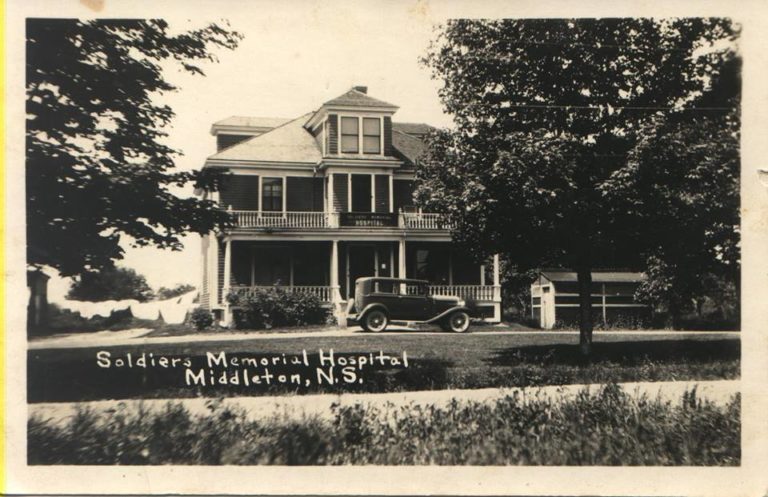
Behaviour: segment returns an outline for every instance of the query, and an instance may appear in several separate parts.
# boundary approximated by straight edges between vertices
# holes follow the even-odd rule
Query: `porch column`
[[[227,300],[227,296],[230,290],[231,282],[231,260],[232,242],[230,238],[225,239],[224,275],[223,282],[222,297],[224,308],[224,320],[226,325],[230,324],[232,320],[230,305]]]
[[[500,278],[499,255],[494,253],[493,258],[493,290],[494,312],[494,321],[498,323],[501,319],[501,295]]]
[[[332,240],[330,267],[330,280],[329,278],[331,289],[331,301],[334,306],[342,302],[338,277],[338,240]]]
[[[406,278],[406,260],[405,239],[401,239],[398,243],[399,243],[398,272],[398,278]]]

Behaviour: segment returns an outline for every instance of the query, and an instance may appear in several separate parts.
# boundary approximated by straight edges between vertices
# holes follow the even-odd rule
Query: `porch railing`
[[[304,293],[316,295],[322,302],[329,302],[332,300],[331,295],[332,288],[329,286],[234,286],[230,288],[230,292],[235,293],[240,296],[245,297],[252,296],[261,291],[270,290],[278,288],[283,291],[291,293]]]
[[[450,229],[451,225],[443,214],[429,213],[402,212],[400,216],[401,227],[407,229]]]
[[[452,296],[479,301],[493,301],[495,296],[494,286],[490,285],[433,285],[429,286],[431,295]]]
[[[235,216],[236,224],[238,228],[326,228],[330,226],[329,219],[329,213],[323,212],[277,212],[232,210],[228,211]]]

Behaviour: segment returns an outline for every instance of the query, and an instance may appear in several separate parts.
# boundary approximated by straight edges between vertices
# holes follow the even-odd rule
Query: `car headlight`
[[[459,299],[457,303],[457,306],[466,306],[466,304],[465,300],[461,299]]]

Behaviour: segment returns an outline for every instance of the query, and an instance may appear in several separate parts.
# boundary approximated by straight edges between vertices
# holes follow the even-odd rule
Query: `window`
[[[381,138],[381,131],[380,120],[377,118],[363,118],[363,152],[366,154],[380,154],[381,152],[380,142]]]
[[[283,189],[282,178],[262,178],[262,211],[283,211]]]
[[[341,117],[341,153],[359,153],[359,120],[355,117]]]
[[[362,118],[362,131],[359,117],[341,117],[341,153],[360,153],[360,145],[362,141],[362,152],[365,154],[381,154],[381,122],[379,118]]]

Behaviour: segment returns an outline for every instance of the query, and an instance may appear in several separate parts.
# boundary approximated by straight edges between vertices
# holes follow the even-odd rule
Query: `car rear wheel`
[[[388,323],[388,318],[386,314],[380,310],[376,309],[367,313],[364,319],[363,323],[363,327],[366,331],[375,332],[379,332],[383,331],[386,327]]]
[[[458,311],[453,313],[449,316],[447,321],[448,329],[453,332],[458,333],[462,333],[466,332],[469,328],[470,322],[470,317],[466,312],[462,311]]]

